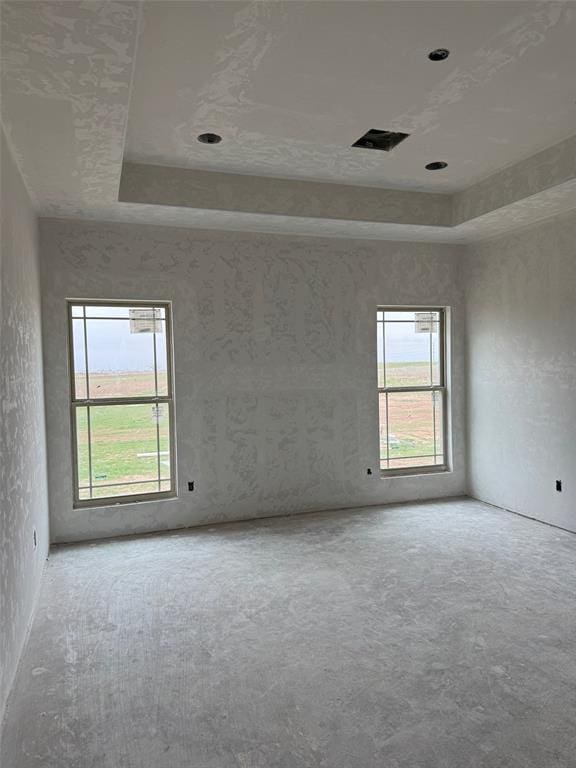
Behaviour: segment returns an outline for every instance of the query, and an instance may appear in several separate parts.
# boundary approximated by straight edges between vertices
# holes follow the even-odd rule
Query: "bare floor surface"
[[[58,548],[50,557],[39,609],[8,707],[3,740],[2,768],[483,768],[574,768],[576,764],[576,536],[465,499],[284,518]]]

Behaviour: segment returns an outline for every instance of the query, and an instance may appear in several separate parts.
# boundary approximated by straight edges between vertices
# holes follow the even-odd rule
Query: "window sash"
[[[176,494],[176,459],[172,356],[172,325],[170,304],[166,302],[104,300],[100,301],[76,299],[67,301],[68,322],[69,368],[70,390],[70,409],[73,479],[73,508],[104,506],[167,498],[174,498]],[[76,396],[76,384],[73,333],[73,320],[82,320],[84,324],[84,348],[87,390],[89,394],[89,376],[85,316],[77,317],[72,315],[72,306],[112,306],[125,307],[162,308],[164,312],[166,347],[167,395],[122,396],[93,398],[88,397],[82,398]],[[159,483],[159,491],[138,494],[80,499],[81,488],[78,475],[78,445],[76,423],[77,409],[87,407],[132,405],[163,404],[168,405],[170,452],[170,480],[157,478],[141,481],[118,482],[100,486],[93,486],[91,466],[89,488]],[[158,373],[156,355],[156,348],[154,344],[154,372],[156,392]],[[90,455],[92,450],[90,430],[88,430],[88,450]],[[160,485],[170,482],[170,489],[160,491]],[[99,317],[95,319],[125,320],[119,317],[103,318]]]
[[[160,395],[158,396],[128,396],[93,398],[79,398],[71,400],[71,404],[75,406],[87,406],[133,404],[159,403],[172,401],[171,395]]]
[[[378,394],[421,392],[439,392],[442,399],[442,431],[441,452],[419,456],[390,456],[389,425],[388,410],[386,417],[386,456],[379,454],[380,473],[406,475],[446,471],[448,467],[447,444],[447,389],[440,385],[432,387],[378,388]],[[404,468],[398,467],[382,467],[382,462],[388,462],[395,459],[401,460],[403,459],[436,457],[441,454],[443,458],[442,464],[429,465],[423,464]],[[386,398],[386,408],[388,409],[388,401]],[[434,434],[434,443],[436,446],[436,438]]]
[[[130,398],[125,397],[115,398],[76,398],[76,386],[73,335],[73,321],[84,321],[84,353],[86,368],[86,381],[87,391],[89,394],[88,351],[85,320],[113,320],[122,321],[128,319],[120,317],[72,316],[72,306],[96,307],[111,306],[132,308],[162,308],[165,314],[162,320],[165,324],[167,372],[167,389],[168,395],[144,396],[138,396],[138,402],[140,397],[147,398],[157,397],[168,400],[173,399],[173,377],[172,362],[173,358],[172,341],[172,326],[171,307],[170,303],[164,302],[136,301],[111,300],[107,301],[77,299],[67,301],[68,317],[69,361],[71,402],[75,403],[93,401],[101,402],[103,405],[107,399],[111,404],[119,399],[128,402]],[[156,388],[157,388],[156,348],[154,349]]]
[[[393,312],[431,312],[438,313],[439,353],[439,383],[429,385],[377,386],[378,397],[382,394],[396,393],[439,392],[442,399],[442,464],[413,466],[405,468],[381,468],[382,461],[390,462],[389,425],[388,413],[386,417],[386,456],[379,455],[380,470],[381,474],[390,475],[406,475],[439,472],[448,470],[448,419],[447,408],[448,402],[446,380],[446,350],[447,346],[446,331],[446,313],[444,307],[430,307],[386,306],[377,308],[377,322],[382,324],[384,377],[386,381],[386,361],[385,328],[388,323],[411,322],[404,320],[397,319],[386,321],[384,312]],[[423,458],[419,456],[413,457],[400,457],[396,459]],[[379,312],[383,313],[382,321],[378,319]],[[386,408],[388,408],[388,398],[386,398]]]

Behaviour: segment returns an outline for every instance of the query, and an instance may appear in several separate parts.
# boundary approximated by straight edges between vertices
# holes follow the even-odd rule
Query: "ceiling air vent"
[[[398,132],[393,132],[376,129],[370,129],[359,139],[351,146],[354,147],[364,148],[384,151],[389,152],[409,136],[409,134]]]

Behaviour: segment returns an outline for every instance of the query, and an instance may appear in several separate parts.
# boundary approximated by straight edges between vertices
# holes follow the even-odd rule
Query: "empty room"
[[[576,768],[576,2],[569,0],[1,0],[0,510],[0,768]]]

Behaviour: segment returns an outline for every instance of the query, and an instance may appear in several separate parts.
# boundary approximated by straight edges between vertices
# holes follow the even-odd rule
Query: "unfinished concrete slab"
[[[571,768],[576,764],[576,536],[468,499],[460,499],[265,520],[56,548],[50,557],[39,609],[8,706],[2,764],[4,768],[383,768]]]

